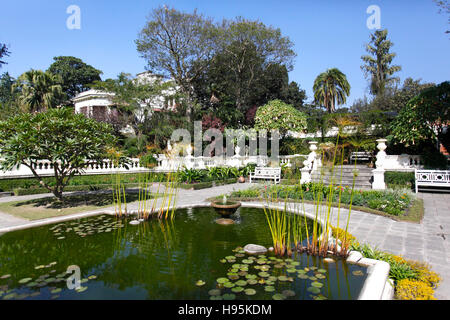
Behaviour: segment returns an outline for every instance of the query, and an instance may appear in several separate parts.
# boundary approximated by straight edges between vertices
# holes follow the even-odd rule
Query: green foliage
[[[264,129],[269,131],[272,130],[278,130],[282,136],[288,132],[286,131],[303,132],[306,128],[306,116],[302,113],[291,106],[279,100],[274,100],[257,109],[255,119],[255,129],[259,130]]]
[[[22,74],[17,80],[13,87],[19,91],[18,100],[21,107],[28,112],[46,110],[58,106],[64,98],[64,96],[61,85],[61,77],[48,72],[44,72],[40,70],[33,70],[33,69]]]
[[[74,97],[79,93],[88,90],[90,85],[95,81],[99,81],[101,80],[100,76],[102,72],[83,62],[81,59],[70,56],[59,56],[53,58],[54,62],[50,66],[47,71],[55,75],[59,75],[62,80],[61,85],[63,91],[69,99]]]
[[[158,165],[158,161],[157,160],[154,156],[153,154],[145,154],[139,158],[140,164],[140,165],[145,167],[150,168],[154,167]]]
[[[450,82],[448,81],[424,90],[418,95],[409,101],[406,106],[402,109],[397,117],[392,123],[391,128],[394,141],[407,145],[414,145],[426,141],[434,141],[443,135],[444,128],[450,120]]]
[[[399,81],[399,77],[394,77],[393,74],[401,70],[401,67],[396,65],[391,65],[393,59],[395,58],[396,54],[389,51],[393,45],[391,41],[387,39],[388,29],[383,30],[378,30],[371,34],[371,38],[370,43],[366,45],[366,50],[369,54],[361,57],[364,63],[361,67],[365,74],[366,78],[368,78],[370,82],[370,92],[376,96],[383,96],[387,87],[391,84]]]
[[[44,187],[55,194],[58,198],[62,198],[62,191],[72,177],[80,172],[87,166],[102,160],[106,157],[108,147],[112,146],[115,141],[111,127],[106,124],[87,118],[82,114],[74,114],[72,110],[67,108],[59,108],[36,114],[22,114],[4,121],[0,122],[0,146],[1,154],[0,169],[9,170],[15,166],[20,165],[27,166]],[[36,173],[35,169],[39,160],[48,160],[54,168],[56,185],[52,188]]]
[[[350,94],[350,85],[347,80],[346,75],[336,68],[332,68],[318,75],[314,82],[313,88],[314,94],[315,103],[322,106],[330,113],[334,112],[336,109],[336,105],[341,105],[346,103],[346,99]]]
[[[419,279],[419,272],[410,265],[407,261],[400,257],[372,248],[370,245],[366,244],[352,243],[352,250],[358,251],[366,258],[384,261],[390,264],[390,270],[389,277],[395,281],[399,281],[405,279]]]
[[[415,184],[415,179],[414,172],[402,172],[390,171],[386,171],[385,174],[385,182],[388,186],[390,188],[402,188],[409,189],[414,188]]]

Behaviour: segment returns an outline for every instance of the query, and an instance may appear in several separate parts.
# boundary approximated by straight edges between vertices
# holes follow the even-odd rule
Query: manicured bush
[[[410,189],[415,187],[415,179],[414,172],[402,172],[390,171],[386,171],[385,174],[385,182],[389,188],[396,189],[401,188]]]

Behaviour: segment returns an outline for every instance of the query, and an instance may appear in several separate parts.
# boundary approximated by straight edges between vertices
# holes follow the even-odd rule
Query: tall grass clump
[[[339,228],[334,230],[338,230],[335,238],[333,238],[333,229],[332,222],[335,193],[338,193],[338,208],[337,219],[338,227],[341,220],[341,198],[343,189],[342,185],[342,169],[344,154],[344,148],[338,148],[339,134],[338,134],[332,162],[330,179],[327,186],[324,183],[324,167],[321,167],[319,183],[313,185],[312,189],[313,197],[313,213],[314,217],[311,232],[307,226],[305,204],[303,190],[303,186],[300,182],[294,187],[301,192],[294,203],[288,203],[288,192],[284,198],[279,198],[277,191],[275,194],[271,191],[265,193],[266,202],[267,204],[264,210],[271,234],[273,242],[274,253],[279,256],[288,255],[294,250],[301,252],[305,252],[312,255],[325,256],[330,253],[343,256],[347,256],[350,248],[351,240],[348,236],[348,231],[351,214],[356,174],[354,169],[352,186],[345,230],[341,233]],[[340,173],[340,180],[336,189],[335,184],[335,163],[339,155],[341,168]],[[284,206],[270,206],[270,203],[279,202],[284,202]],[[302,228],[306,226],[306,236],[303,240]],[[324,164],[325,154],[322,150],[322,162]]]

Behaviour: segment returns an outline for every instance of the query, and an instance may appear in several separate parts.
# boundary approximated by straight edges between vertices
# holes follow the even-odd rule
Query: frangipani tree
[[[74,114],[72,109],[66,108],[58,108],[35,114],[25,113],[0,122],[0,170],[10,170],[16,166],[23,165],[29,168],[35,177],[39,180],[41,185],[54,194],[61,201],[64,188],[73,176],[80,173],[88,166],[99,162],[106,158],[108,149],[114,144],[115,140],[112,129],[108,124],[87,118],[84,114]],[[50,162],[54,172],[54,185],[45,182],[36,170],[39,160],[46,160]]]
[[[302,132],[307,128],[306,119],[306,115],[289,105],[279,100],[272,100],[265,105],[258,108],[255,117],[255,129],[259,130],[264,129],[268,131],[277,129],[281,136],[285,136],[288,131],[298,132]]]

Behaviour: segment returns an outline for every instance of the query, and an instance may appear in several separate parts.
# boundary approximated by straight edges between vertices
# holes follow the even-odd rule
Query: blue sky
[[[53,62],[53,57],[63,55],[75,56],[103,71],[102,79],[114,77],[121,72],[135,74],[145,70],[145,61],[138,55],[134,41],[142,28],[151,10],[162,3],[180,10],[192,12],[195,7],[201,13],[219,20],[224,18],[231,19],[237,16],[260,20],[264,23],[280,29],[295,45],[296,57],[294,69],[290,74],[290,81],[296,81],[312,98],[312,88],[315,77],[328,68],[336,67],[345,73],[352,87],[348,105],[358,98],[368,95],[367,82],[360,68],[362,62],[360,58],[365,53],[364,46],[373,30],[367,28],[366,21],[369,16],[366,12],[368,5],[378,5],[381,10],[381,27],[389,29],[389,37],[394,43],[393,51],[397,53],[394,63],[403,66],[399,75],[402,81],[407,77],[420,78],[424,81],[438,83],[450,79],[450,36],[443,33],[448,29],[447,16],[438,13],[438,8],[432,0],[391,0],[383,1],[369,0],[326,0],[312,1],[286,0],[282,1],[266,0],[224,0],[169,1],[135,0],[122,1],[102,0],[52,0],[30,1],[18,0],[10,1],[2,0],[0,15],[0,42],[10,45],[11,56],[6,58],[7,63],[0,72],[8,71],[14,78],[31,68],[45,70]],[[69,30],[66,26],[67,15],[66,10],[69,5],[78,5],[81,11],[81,30]]]

